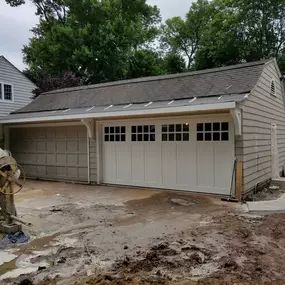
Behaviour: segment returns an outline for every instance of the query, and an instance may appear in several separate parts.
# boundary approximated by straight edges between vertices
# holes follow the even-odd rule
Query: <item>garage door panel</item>
[[[46,142],[43,142],[39,141],[41,142],[37,142],[36,146],[36,150],[40,152],[44,151],[44,153],[47,149],[46,148]]]
[[[67,140],[66,143],[66,148],[67,152],[72,152],[76,153],[78,150],[78,144],[77,140]]]
[[[58,128],[56,128],[56,138],[61,139],[66,139],[66,128],[60,127]]]
[[[57,173],[56,168],[55,166],[47,166],[46,169],[47,175],[51,177],[56,177]]]
[[[86,181],[88,177],[87,140],[87,132],[85,126],[73,126],[71,127],[52,127],[30,128],[19,128],[10,130],[10,144],[13,155],[19,163],[23,165],[29,177],[59,179],[75,181]],[[66,171],[69,166],[72,166],[72,170]],[[81,151],[78,152],[79,145],[81,145]],[[78,133],[81,133],[82,138],[79,138]]]
[[[115,153],[116,155],[115,145],[113,144],[106,144],[105,148],[104,149],[104,156],[105,158],[103,162],[104,172],[106,179],[106,180],[113,181],[115,180],[116,176],[116,166]]]
[[[177,166],[177,156],[176,158],[177,153],[176,144],[162,144],[162,158],[163,178],[163,184],[170,185],[175,185],[177,180],[177,170],[176,172]]]
[[[46,148],[47,152],[53,152],[54,153],[56,149],[55,142],[53,141],[47,141],[46,144]]]
[[[49,127],[47,128],[46,129],[46,138],[48,139],[52,139],[56,138],[56,132],[54,128]]]
[[[195,148],[191,147],[189,147],[190,142],[186,142],[188,143],[180,143],[176,145],[176,162],[177,160],[176,175],[177,175],[176,184],[181,186],[189,190],[197,189],[196,188],[197,182],[196,157],[196,153]]]
[[[88,179],[88,175],[86,171],[86,168],[82,167],[78,167],[77,170],[78,168],[78,176],[83,178]]]
[[[116,180],[121,181],[130,181],[131,169],[131,162],[130,149],[128,145],[126,144],[125,144],[120,143],[116,144]]]
[[[37,175],[37,167],[33,165],[23,164],[20,165],[23,167],[23,168],[25,172],[25,175],[28,176],[33,176]]]
[[[56,152],[66,152],[66,141],[57,141],[56,144]]]
[[[231,184],[233,167],[234,167],[234,162],[232,159],[233,153],[232,156],[228,155],[225,155],[226,152],[227,154],[231,153],[231,145],[228,143],[224,143],[222,142],[215,145],[215,187],[218,188],[223,189],[227,189],[230,184]]]
[[[40,164],[46,164],[46,154],[44,153],[37,153],[36,158],[37,156],[36,162]]]
[[[131,178],[132,182],[137,183],[143,183],[145,180],[145,176],[144,172],[145,168],[145,161],[144,156],[145,151],[144,149],[144,145],[138,144],[134,144],[130,146],[131,150]]]
[[[77,130],[76,128],[68,127],[66,129],[66,137],[68,138],[72,138],[70,139],[75,138],[75,140],[78,136],[77,135]]]
[[[79,140],[77,145],[79,153],[80,152],[86,152],[87,154],[87,145],[85,141],[83,141]]]
[[[70,177],[78,177],[78,171],[77,167],[73,167],[69,166],[67,168],[67,175]]]
[[[56,154],[56,164],[65,165],[67,163],[66,158],[66,154]]]
[[[213,188],[214,186],[214,164],[213,145],[214,144],[205,142],[206,143],[198,143],[197,146],[197,173],[198,181],[197,186],[200,187],[206,187]]]
[[[66,171],[66,167],[62,166],[57,166],[56,168],[56,172],[58,177],[66,177],[67,175]]]
[[[78,155],[76,154],[67,154],[67,164],[70,165],[77,165],[78,163]]]
[[[78,154],[78,164],[81,165],[85,165],[87,160],[88,160],[88,158],[87,154]]]
[[[46,160],[47,164],[56,164],[56,157],[54,153],[50,154],[51,153],[47,153],[46,156]]]
[[[145,144],[145,181],[146,183],[155,184],[162,184],[162,170],[161,165],[162,161],[161,154],[161,146],[157,144],[153,144],[151,143],[149,144]]]
[[[37,175],[40,177],[46,177],[46,166],[38,165],[37,166]]]

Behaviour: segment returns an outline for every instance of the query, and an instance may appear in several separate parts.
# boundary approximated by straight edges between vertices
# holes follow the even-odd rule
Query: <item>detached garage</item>
[[[1,119],[5,148],[11,150],[18,163],[22,165],[29,178],[58,180],[158,188],[228,195],[234,195],[235,189],[236,164],[242,165],[242,172],[238,173],[243,194],[253,189],[259,183],[278,177],[283,168],[285,160],[285,116],[283,80],[275,60],[269,60],[195,72],[173,75],[145,78],[57,90],[42,94],[27,106]]]

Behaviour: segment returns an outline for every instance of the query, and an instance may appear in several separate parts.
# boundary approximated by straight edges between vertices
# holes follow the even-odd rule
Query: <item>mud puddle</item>
[[[42,255],[43,249],[53,248],[48,245],[57,237],[54,235],[52,236],[48,236],[32,240],[30,243],[25,244],[12,248],[0,252],[0,280],[7,278],[15,278],[23,274],[28,274],[37,271],[40,266],[47,266],[47,264],[43,264],[43,262],[39,263],[34,263],[30,262],[28,257],[31,256]]]

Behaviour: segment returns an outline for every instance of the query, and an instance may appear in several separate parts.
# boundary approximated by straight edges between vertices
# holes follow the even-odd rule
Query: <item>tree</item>
[[[210,67],[227,65],[242,62],[248,62],[276,56],[280,63],[284,62],[283,58],[285,38],[285,0],[270,0],[266,1],[254,0],[216,0],[211,3],[213,14],[206,33],[204,33],[200,48],[195,57],[195,68],[200,69]]]
[[[168,53],[164,58],[164,68],[167,74],[172,74],[185,72],[186,70],[186,63],[183,57],[180,55],[173,53]]]
[[[41,93],[51,91],[56,89],[72,87],[75,87],[80,85],[80,78],[75,76],[74,74],[70,72],[66,72],[61,76],[55,77],[49,76],[45,76],[41,79],[36,82],[36,83],[38,87],[34,91],[33,89],[34,98],[35,98],[41,94]]]
[[[187,70],[190,70],[193,64],[195,55],[200,46],[201,41],[202,37],[207,28],[211,14],[211,6],[207,0],[198,0],[197,2],[193,3],[189,11],[186,16],[186,19],[184,20],[180,17],[174,17],[166,21],[165,25],[162,25],[162,35],[161,39],[162,45],[161,44],[162,49],[165,49],[174,54],[180,55],[187,58]]]
[[[23,47],[24,60],[33,74],[48,74],[52,76],[59,76],[65,72],[71,72],[80,77],[84,84],[97,83],[122,79],[126,78],[129,73],[129,59],[135,51],[147,46],[154,40],[158,33],[157,25],[161,22],[158,7],[145,4],[147,0],[87,0],[83,1],[73,0],[29,0],[36,5],[42,7],[38,13],[41,21],[33,30],[34,35],[27,46]],[[24,4],[21,0],[14,0],[15,4]]]
[[[165,73],[164,65],[164,61],[163,59],[159,54],[159,53],[149,49],[141,49],[143,50],[138,50],[133,53],[129,60],[129,65],[127,78],[134,78],[152,76],[161,75]]]

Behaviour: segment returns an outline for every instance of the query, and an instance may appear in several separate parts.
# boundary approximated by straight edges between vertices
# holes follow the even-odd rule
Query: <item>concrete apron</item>
[[[285,195],[284,193],[281,197],[275,200],[268,201],[248,202],[246,204],[249,212],[275,212],[285,212]],[[270,184],[275,185],[281,187],[285,187],[285,178],[280,178],[272,181],[272,183]]]

